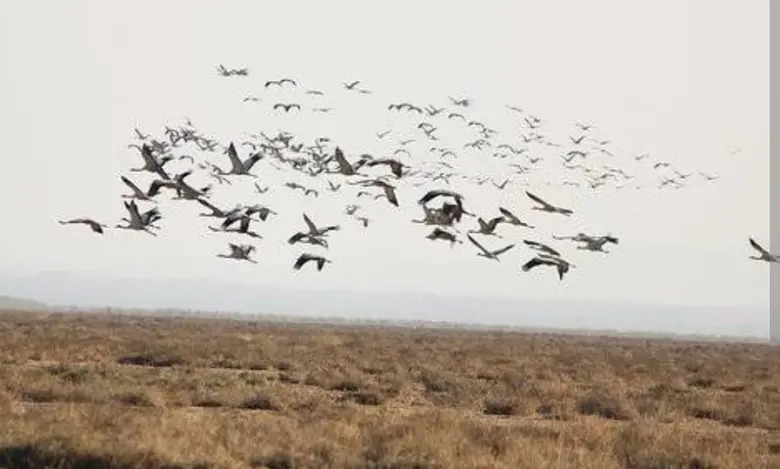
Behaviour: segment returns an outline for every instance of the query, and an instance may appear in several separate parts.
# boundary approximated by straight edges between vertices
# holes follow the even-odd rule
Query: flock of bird
[[[397,102],[386,104],[387,113],[407,115],[373,136],[380,143],[389,143],[395,137],[395,145],[386,145],[379,156],[334,143],[330,137],[321,136],[307,140],[286,131],[252,134],[238,141],[221,141],[197,130],[190,120],[179,126],[165,126],[164,136],[152,136],[135,129],[136,142],[127,147],[137,150],[143,164],[128,171],[153,176],[146,185],[123,174],[119,178],[129,190],[124,206],[129,216],[114,228],[144,232],[156,237],[162,214],[157,204],[165,191],[175,199],[197,204],[208,210],[199,216],[220,220],[217,226],[207,226],[210,232],[231,233],[255,239],[263,238],[249,227],[280,213],[260,203],[222,207],[212,199],[214,184],[198,187],[187,179],[196,171],[222,185],[246,180],[253,182],[257,198],[272,189],[261,185],[259,176],[253,171],[261,162],[278,171],[299,174],[303,180],[320,182],[316,188],[310,182],[288,181],[282,186],[307,198],[353,189],[354,202],[344,207],[344,213],[368,228],[371,221],[357,200],[364,197],[383,201],[398,211],[405,205],[414,205],[423,215],[411,222],[428,226],[427,240],[449,243],[451,247],[463,244],[464,235],[479,257],[499,262],[502,255],[516,248],[520,242],[494,247],[487,239],[503,239],[498,226],[509,225],[529,252],[520,265],[524,273],[543,265],[556,269],[560,281],[575,266],[553,245],[555,241],[579,243],[578,249],[604,253],[606,244],[619,245],[619,238],[608,234],[552,235],[552,241],[540,242],[537,228],[518,216],[519,210],[496,205],[496,213],[479,215],[468,209],[464,194],[452,188],[453,181],[500,190],[516,191],[535,204],[531,209],[558,217],[573,218],[574,210],[554,204],[534,190],[517,191],[516,186],[527,186],[531,174],[542,170],[542,163],[552,161],[575,176],[552,176],[560,185],[595,190],[609,186],[617,190],[627,188],[681,189],[692,179],[714,182],[718,176],[680,172],[667,161],[654,161],[646,154],[624,156],[612,149],[608,140],[592,135],[593,124],[575,122],[575,135],[568,135],[565,146],[543,133],[544,120],[512,105],[506,108],[515,118],[510,136],[473,116],[472,99],[449,97],[449,105],[441,106]],[[281,78],[263,82],[264,95],[274,100],[270,111],[291,114],[309,111],[321,114],[337,111],[318,102],[331,94],[315,89],[303,89],[294,78]],[[289,245],[305,244],[327,251],[329,236],[341,229],[339,224],[326,225],[316,224],[304,210],[289,210],[302,213],[302,229],[288,236]],[[258,263],[251,257],[256,248],[251,244],[228,243],[229,252],[216,257]],[[299,253],[292,266],[296,270],[311,262],[320,272],[332,259],[308,250]],[[658,176],[656,182],[631,185],[638,177],[619,166],[626,162]],[[481,168],[496,163],[499,178],[462,171],[464,161],[476,162]],[[101,235],[108,226],[89,218],[58,220],[62,224],[84,224]],[[366,96],[374,94],[359,81],[344,82],[342,92]],[[780,263],[779,255],[772,255],[750,237],[750,245],[761,254],[752,259]],[[220,64],[216,71],[223,77],[249,77],[248,68],[229,69]],[[405,202],[404,192],[411,187],[423,187],[424,194],[412,204]],[[276,89],[294,90],[296,101],[281,102],[275,97]],[[185,161],[190,165],[175,173],[166,168],[173,161]],[[244,96],[242,103],[261,103],[266,97]],[[444,135],[448,132],[465,138],[459,145]],[[221,158],[230,165],[225,169],[210,158]],[[156,205],[142,211],[136,201]],[[461,229],[468,220],[473,228]],[[611,164],[598,164],[605,157]]]

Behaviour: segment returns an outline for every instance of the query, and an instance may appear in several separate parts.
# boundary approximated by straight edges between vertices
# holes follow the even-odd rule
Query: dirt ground
[[[266,468],[427,469],[437,468],[588,469],[751,469],[780,467],[780,348],[767,345],[686,342],[502,332],[283,325],[207,319],[0,313],[0,468]]]

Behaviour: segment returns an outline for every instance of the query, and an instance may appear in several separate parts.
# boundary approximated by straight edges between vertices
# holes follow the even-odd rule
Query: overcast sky
[[[0,75],[0,119],[5,141],[0,187],[6,222],[0,252],[3,269],[17,273],[56,270],[93,271],[147,278],[193,276],[232,279],[246,283],[340,289],[387,290],[406,289],[536,298],[623,300],[678,305],[749,305],[769,309],[769,266],[749,260],[748,235],[769,245],[769,1],[577,0],[456,2],[399,0],[385,3],[332,0],[327,2],[181,1],[24,1],[0,5],[0,56],[6,71]],[[252,195],[251,183],[215,187],[215,200],[228,207],[238,202],[264,202],[281,214],[259,228],[258,266],[216,259],[233,238],[208,232],[191,203],[162,202],[161,237],[116,230],[98,238],[85,227],[60,227],[56,219],[89,215],[112,226],[123,216],[121,173],[148,184],[152,176],[126,171],[142,161],[127,145],[134,142],[133,127],[161,137],[163,126],[190,118],[198,129],[225,142],[250,131],[294,130],[309,139],[328,134],[349,154],[382,153],[374,133],[390,128],[410,137],[418,120],[387,114],[387,104],[400,101],[449,106],[448,95],[473,98],[473,115],[501,132],[497,140],[518,142],[519,118],[504,107],[510,103],[544,119],[545,129],[565,144],[576,120],[595,123],[597,137],[612,140],[615,157],[607,162],[654,184],[651,168],[637,165],[632,156],[645,152],[686,172],[720,175],[710,184],[698,178],[683,190],[602,190],[597,193],[562,186],[563,170],[526,177],[516,175],[504,192],[460,186],[470,208],[490,218],[500,202],[539,227],[536,232],[500,227],[505,240],[485,240],[491,247],[528,239],[548,240],[550,234],[611,233],[622,241],[607,255],[577,251],[572,244],[556,243],[577,266],[562,283],[549,269],[522,274],[519,266],[533,254],[520,246],[497,262],[478,258],[469,244],[456,249],[424,239],[429,230],[408,222],[421,214],[415,203],[425,188],[399,189],[400,209],[361,199],[374,223],[367,231],[341,213],[349,199],[303,198],[280,186],[293,178],[258,164],[261,184],[273,186],[266,196]],[[293,272],[290,265],[301,250],[282,241],[301,226],[304,209],[318,223],[344,225],[341,231],[331,235],[327,270]],[[322,105],[337,108],[331,115],[277,115],[269,110],[274,102],[295,100],[290,90],[263,91],[263,82],[286,76],[296,78],[303,89],[323,89]],[[531,211],[525,188],[575,211],[573,219]],[[250,77],[221,78],[214,67],[220,63],[230,68],[249,67]],[[347,93],[341,82],[360,79],[373,94]],[[459,171],[477,173],[483,164],[463,158],[451,161]],[[217,151],[210,159],[226,168],[227,159]],[[259,95],[261,103],[242,103],[247,95]]]

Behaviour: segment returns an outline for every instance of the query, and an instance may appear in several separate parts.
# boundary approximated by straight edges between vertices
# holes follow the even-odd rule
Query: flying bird
[[[301,106],[299,104],[293,103],[289,104],[283,103],[278,103],[273,106],[273,110],[282,109],[284,109],[284,111],[290,113],[291,109],[295,109],[299,111],[301,110]]]
[[[107,226],[88,218],[75,218],[77,219],[62,220],[58,220],[58,223],[62,225],[69,224],[83,224],[89,226],[92,231],[98,234],[103,234],[104,232],[103,228],[107,228]]]
[[[533,194],[528,191],[525,191],[528,197],[539,204],[541,205],[532,207],[533,210],[538,210],[547,212],[552,213],[557,213],[569,216],[573,214],[573,211],[569,209],[555,206],[545,201],[539,197]]]
[[[542,265],[546,265],[555,267],[558,273],[560,281],[562,281],[564,276],[571,268],[576,266],[566,261],[559,257],[542,254],[539,254],[528,261],[521,267],[522,271],[527,272],[536,267]]]
[[[273,85],[281,87],[282,86],[286,83],[290,83],[293,86],[297,86],[297,82],[295,80],[288,78],[283,78],[279,80],[270,80],[265,82],[264,87],[264,88],[268,88],[268,87]]]
[[[759,256],[750,256],[750,259],[763,261],[772,263],[776,262],[780,262],[780,256],[772,254],[765,249],[760,245],[751,237],[749,240],[750,245],[761,255]]]
[[[317,270],[321,271],[326,263],[331,263],[332,261],[322,256],[304,253],[299,256],[294,264],[293,268],[296,270],[300,270],[305,264],[311,261],[315,261],[317,266]]]
[[[498,256],[512,249],[516,245],[512,244],[504,247],[497,250],[491,251],[488,250],[478,242],[469,234],[467,234],[469,241],[477,247],[481,252],[477,253],[477,255],[485,258],[494,260],[499,261]]]
[[[439,227],[435,227],[433,231],[426,236],[427,239],[432,240],[444,240],[450,242],[451,247],[458,243],[462,243],[462,241],[458,240],[455,234],[449,232]]]
[[[503,216],[505,222],[513,225],[526,227],[532,229],[535,227],[522,221],[517,217],[513,213],[507,209],[499,206],[499,211]]]
[[[122,198],[133,198],[141,200],[150,201],[154,200],[150,197],[128,178],[124,176],[120,176],[120,178],[124,184],[125,184],[132,190],[133,194],[131,195],[122,195]]]
[[[553,239],[560,240],[572,240],[572,241],[584,243],[585,244],[577,247],[579,249],[587,250],[595,252],[601,252],[608,253],[608,251],[604,251],[603,248],[606,243],[619,244],[619,239],[610,235],[602,236],[590,236],[583,233],[580,233],[574,236],[565,236],[561,237],[553,236]]]
[[[255,250],[255,246],[249,245],[240,245],[232,243],[229,243],[230,251],[232,251],[228,254],[217,254],[217,257],[230,259],[241,260],[247,261],[251,263],[257,264],[258,263],[249,256]]]
[[[124,205],[130,216],[130,219],[122,218],[122,221],[126,222],[126,225],[116,225],[115,228],[139,231],[144,231],[153,236],[157,236],[157,234],[151,231],[152,223],[160,218],[159,213],[157,209],[153,209],[143,214],[143,215],[139,213],[137,205],[133,199],[129,202],[125,202]]]

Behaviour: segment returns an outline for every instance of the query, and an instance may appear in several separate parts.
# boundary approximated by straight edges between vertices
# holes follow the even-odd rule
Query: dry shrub
[[[351,392],[347,393],[344,397],[354,402],[362,405],[373,406],[377,406],[383,404],[384,400],[380,394],[373,392],[364,392],[358,391],[356,392]]]
[[[261,410],[276,411],[280,410],[280,407],[274,399],[264,394],[258,394],[243,400],[238,407],[242,409],[251,410]]]
[[[509,416],[520,414],[520,406],[516,400],[503,398],[494,398],[492,399],[486,399],[484,406],[484,412],[486,415]]]
[[[598,416],[606,419],[617,420],[631,420],[635,415],[635,411],[631,408],[629,403],[623,398],[605,390],[593,390],[578,400],[578,409],[581,414]]]
[[[336,391],[347,392],[358,392],[361,388],[361,383],[357,379],[351,378],[344,378],[336,381],[330,385],[330,390]]]
[[[118,359],[117,363],[121,365],[131,365],[157,367],[170,367],[178,365],[183,365],[187,362],[183,358],[173,355],[173,356],[166,354],[155,354],[143,353],[145,354],[140,354],[125,356]]]
[[[621,467],[628,469],[713,469],[717,467],[713,462],[703,457],[694,449],[678,445],[672,448],[668,444],[658,445],[659,440],[668,439],[669,435],[659,434],[645,428],[640,424],[633,424],[619,433],[614,444],[615,455],[621,463]]]

